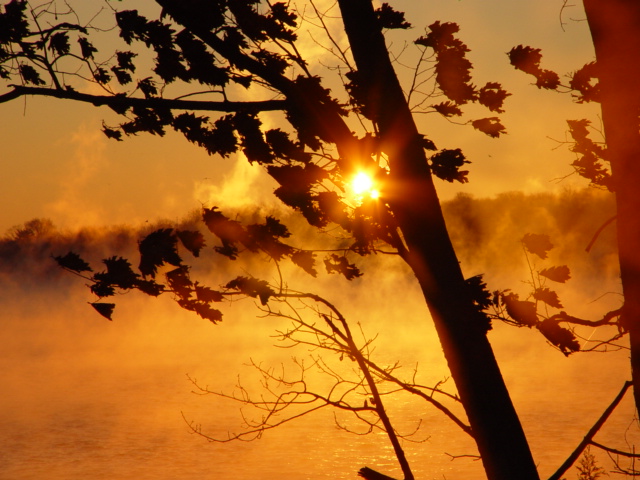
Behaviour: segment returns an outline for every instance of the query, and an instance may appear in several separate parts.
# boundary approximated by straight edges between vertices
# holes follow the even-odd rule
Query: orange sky
[[[128,478],[117,469],[137,468],[135,478],[168,478],[176,468],[184,479],[215,475],[221,461],[232,457],[237,478],[274,478],[269,472],[296,471],[272,453],[288,452],[279,433],[243,450],[219,450],[188,434],[180,412],[208,427],[235,428],[236,417],[225,418],[209,398],[194,397],[184,372],[208,382],[233,382],[250,355],[276,363],[289,350],[263,354],[252,342],[274,343],[267,335],[240,336],[237,332],[273,329],[247,302],[230,304],[225,322],[215,327],[174,305],[168,296],[160,300],[118,295],[118,311],[112,323],[100,318],[84,301],[93,299],[82,281],[62,271],[60,278],[24,281],[30,270],[3,286],[6,349],[0,364],[10,396],[0,396],[0,411],[12,418],[11,429],[27,438],[21,451],[13,444],[13,468],[43,468],[53,478],[65,478],[86,465],[100,467],[94,478]],[[111,110],[52,99],[27,98],[0,105],[0,168],[0,233],[35,217],[49,217],[59,227],[97,226],[181,218],[199,206],[277,205],[271,179],[244,160],[213,158],[175,133],[162,138],[145,135],[114,142],[100,132],[103,119],[115,124]],[[547,192],[587,185],[575,176],[559,183],[554,180],[571,173],[572,154],[548,138],[564,139],[567,118],[598,117],[595,107],[572,104],[570,96],[536,89],[529,77],[509,66],[506,51],[519,44],[543,48],[544,67],[568,74],[594,58],[587,27],[579,7],[564,10],[565,32],[560,23],[562,0],[515,1],[511,0],[389,0],[415,27],[408,32],[393,32],[389,37],[394,53],[423,33],[423,28],[437,20],[459,22],[461,39],[469,46],[475,84],[498,81],[511,93],[501,117],[510,134],[494,140],[466,126],[451,125],[434,115],[417,116],[421,131],[443,148],[462,148],[472,162],[468,185],[436,183],[444,200],[464,191],[482,198],[506,191]],[[626,353],[565,358],[532,329],[512,329],[498,323],[490,335],[543,474],[548,475],[578,441],[608,402],[628,373]],[[420,320],[427,315],[423,299],[410,275],[386,256],[368,258],[381,264],[380,275],[366,275],[348,287],[327,274],[314,281],[313,291],[330,292],[330,298],[352,320],[363,323],[368,333],[382,331],[380,352],[397,353],[409,371],[419,362],[430,386],[441,380],[446,371],[431,323]],[[514,200],[478,206],[475,211],[499,213],[476,215],[490,226],[492,244],[479,254],[473,238],[451,229],[462,245],[456,247],[467,275],[474,275],[496,266],[487,276],[492,288],[519,288],[528,271],[517,241],[531,224],[552,231],[549,212],[517,214]],[[305,450],[301,470],[307,476],[309,465],[329,465],[326,471],[355,476],[351,459],[380,465],[380,449],[360,447],[360,437],[339,444],[315,426],[289,441]],[[594,274],[571,257],[573,282],[560,291],[565,302],[595,316],[618,297],[601,295],[618,287],[618,274],[598,269],[598,283],[591,284]],[[430,442],[408,446],[423,476],[434,476],[433,457],[461,478],[460,465],[443,456],[443,441],[457,442],[448,425],[441,429],[425,416]],[[571,227],[554,249],[548,262],[564,263],[570,251],[590,262],[613,230],[606,231],[588,259],[581,248],[592,229]],[[614,433],[621,442],[634,410],[629,404]],[[596,223],[610,214],[602,209],[579,214]],[[112,3],[125,9],[150,2],[125,0]],[[50,466],[51,451],[69,462]],[[133,455],[146,448],[157,456],[139,458]],[[43,433],[43,426],[60,426],[61,433]],[[29,265],[35,270],[50,268],[29,258]],[[252,450],[260,463],[247,463],[248,449]],[[102,5],[102,0],[71,0],[88,5]],[[494,114],[477,108],[471,119]],[[469,447],[456,445],[453,454],[468,453]],[[305,285],[308,275],[301,280],[290,278],[292,285]],[[228,279],[223,268],[208,272]],[[97,411],[95,426],[86,418]],[[529,197],[515,200],[531,205]],[[9,88],[0,82],[0,94]],[[466,462],[477,470],[479,462]]]
[[[213,158],[174,133],[162,139],[148,135],[128,138],[123,142],[108,141],[100,131],[102,119],[114,119],[109,109],[75,104],[62,100],[27,98],[0,105],[2,152],[2,172],[0,176],[0,201],[3,207],[0,217],[0,232],[35,217],[48,217],[61,227],[142,222],[159,218],[175,219],[204,203],[224,206],[241,202],[271,203],[275,199],[269,195],[273,185],[263,172],[242,160]],[[577,69],[593,57],[586,23],[576,21],[584,17],[579,7],[570,7],[561,13],[562,1],[514,2],[507,0],[442,0],[423,2],[404,0],[391,3],[397,9],[405,11],[414,28],[407,32],[391,32],[392,51],[399,52],[404,44],[423,34],[424,27],[436,20],[458,22],[461,27],[460,37],[472,50],[468,57],[474,64],[474,82],[480,86],[489,81],[499,81],[513,95],[507,99],[502,119],[509,134],[500,139],[491,139],[467,126],[452,125],[432,114],[417,117],[422,131],[441,148],[462,148],[471,162],[470,183],[463,185],[438,183],[443,198],[450,198],[460,191],[483,197],[514,189],[528,192],[556,190],[586,184],[575,176],[559,184],[554,180],[570,173],[571,153],[548,138],[564,139],[567,118],[594,117],[595,107],[572,104],[570,96],[538,91],[529,77],[509,66],[506,54],[514,45],[523,44],[541,48],[545,55],[543,67],[554,69],[562,75]],[[476,109],[470,119],[494,115],[490,112]],[[131,0],[122,2],[122,9],[134,8],[140,3]],[[399,69],[406,82],[408,69]],[[411,45],[404,60],[410,61]],[[0,92],[6,91],[6,84],[0,87]],[[561,29],[560,18],[567,24]]]

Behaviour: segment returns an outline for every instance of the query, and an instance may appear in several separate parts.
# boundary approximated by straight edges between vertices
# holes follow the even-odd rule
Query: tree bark
[[[621,277],[624,299],[621,321],[629,333],[631,353],[632,376],[636,408],[640,408],[640,132],[640,3],[636,0],[584,0],[585,10],[595,49],[599,80],[602,114],[608,159],[611,163],[612,177],[616,197],[617,213],[617,237]]]
[[[471,426],[489,480],[538,479],[538,473],[522,428],[483,327],[476,322],[472,303],[467,293],[464,278],[448,234],[420,136],[390,60],[384,38],[376,20],[371,0],[339,0],[343,21],[357,68],[368,81],[367,87],[369,106],[375,110],[384,150],[390,160],[389,188],[385,189],[385,197],[396,217],[409,252],[407,259],[420,284],[441,341],[442,347]]]

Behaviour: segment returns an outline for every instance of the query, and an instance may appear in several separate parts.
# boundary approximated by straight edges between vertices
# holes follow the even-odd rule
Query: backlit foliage
[[[542,58],[541,50],[527,46],[520,45],[511,49],[508,54],[511,64],[517,69],[534,76],[538,87],[563,92],[570,92],[579,103],[600,101],[600,91],[598,81],[598,67],[596,62],[589,62],[576,71],[569,75],[569,85],[563,85],[558,74],[550,70],[543,69],[540,65]],[[603,142],[595,142],[589,137],[593,130],[588,119],[567,121],[571,138],[571,151],[576,152],[577,159],[571,164],[577,173],[590,181],[592,185],[605,188],[614,191],[606,148]]]

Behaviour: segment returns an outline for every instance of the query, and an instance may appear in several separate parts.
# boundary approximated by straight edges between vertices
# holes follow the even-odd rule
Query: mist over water
[[[136,243],[144,234],[169,223],[95,231],[61,232],[45,221],[33,221],[8,233],[0,244],[0,479],[201,479],[208,478],[261,479],[354,479],[363,465],[400,477],[390,446],[382,433],[359,437],[335,428],[333,412],[323,411],[264,434],[261,440],[246,443],[212,444],[191,433],[183,417],[202,426],[204,432],[220,438],[243,427],[239,406],[217,397],[196,395],[187,375],[213,390],[231,392],[239,382],[255,393],[261,392],[255,371],[245,365],[251,360],[295,372],[291,357],[305,358],[309,351],[274,348],[274,331],[286,327],[286,321],[260,315],[253,298],[223,306],[224,320],[217,326],[181,309],[167,296],[155,299],[136,294],[117,295],[113,323],[102,318],[85,302],[94,301],[83,280],[59,269],[51,257],[73,249],[99,270],[101,258],[122,254],[137,266]],[[613,225],[603,231],[588,254],[585,250],[597,229],[614,213],[611,199],[591,190],[555,196],[509,194],[490,199],[459,197],[445,205],[445,213],[466,276],[484,273],[490,289],[510,288],[526,297],[530,272],[519,240],[526,233],[548,234],[555,245],[548,260],[530,259],[536,269],[566,263],[572,270],[572,280],[555,288],[569,313],[593,320],[620,304]],[[580,440],[629,377],[628,352],[577,354],[566,358],[535,331],[495,323],[489,335],[544,478],[554,471]],[[447,370],[425,306],[410,272],[393,257],[353,258],[366,274],[353,282],[320,273],[318,280],[288,266],[282,267],[290,287],[325,295],[355,326],[358,321],[369,338],[379,333],[373,357],[381,363],[401,362],[403,375],[410,376],[417,364],[417,381],[430,386],[446,379]],[[468,458],[451,459],[450,455],[476,454],[472,441],[426,403],[406,398],[388,404],[400,431],[409,432],[422,420],[418,444],[403,443],[418,479],[483,478],[481,464]],[[277,278],[272,266],[263,259],[228,261],[210,251],[214,239],[208,239],[206,251],[197,262],[185,252],[184,261],[194,266],[193,276],[215,287],[239,275],[251,274],[271,281]],[[629,396],[597,439],[623,450],[632,442],[633,405]],[[196,228],[198,215],[189,215],[179,228]],[[292,230],[302,229],[293,217],[282,219]],[[337,412],[338,421],[357,427],[347,415]],[[305,231],[308,238],[316,238],[314,231]],[[444,387],[454,391],[450,380]]]

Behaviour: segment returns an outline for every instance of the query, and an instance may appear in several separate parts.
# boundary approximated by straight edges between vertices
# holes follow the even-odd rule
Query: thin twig
[[[605,410],[601,416],[587,433],[583,439],[560,467],[548,480],[559,480],[562,476],[575,462],[589,444],[593,444],[593,438],[603,425],[620,402],[626,392],[632,385],[632,381],[626,381],[618,394],[610,405]]]

